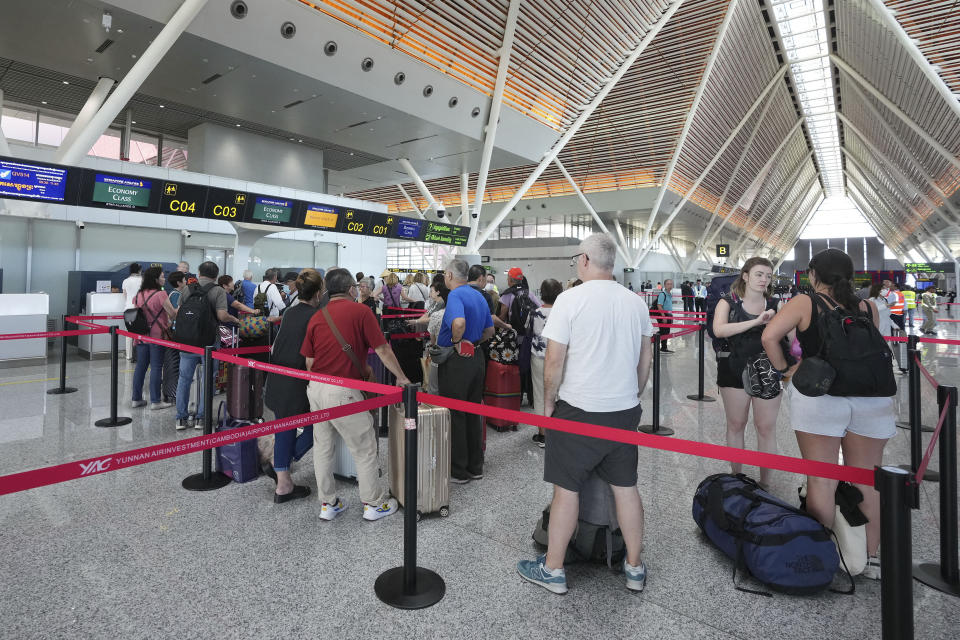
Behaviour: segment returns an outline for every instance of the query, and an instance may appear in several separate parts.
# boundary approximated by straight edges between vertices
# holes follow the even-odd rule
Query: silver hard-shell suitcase
[[[421,404],[418,409],[418,428],[417,515],[436,512],[445,517],[449,515],[449,501],[451,470],[451,429],[450,412],[447,408]],[[402,505],[404,500],[405,441],[404,414],[402,406],[394,406],[390,409],[389,432],[390,484],[392,493]]]

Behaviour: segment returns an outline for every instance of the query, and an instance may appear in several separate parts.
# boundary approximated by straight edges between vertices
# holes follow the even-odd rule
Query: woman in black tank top
[[[759,451],[777,454],[776,426],[782,394],[770,399],[751,397],[744,389],[742,374],[747,359],[763,350],[757,333],[773,318],[775,311],[767,305],[772,294],[773,264],[763,257],[751,257],[743,266],[737,279],[731,287],[731,297],[721,299],[717,304],[713,322],[714,336],[725,340],[729,346],[717,353],[717,381],[723,402],[726,420],[726,442],[729,447],[745,448],[744,434],[752,405]],[[760,468],[760,483],[768,487],[772,469]],[[731,463],[732,473],[741,473],[741,463]]]
[[[882,463],[884,446],[895,431],[892,397],[833,396],[828,394],[815,397],[806,396],[793,387],[790,392],[791,420],[803,458],[837,464],[842,447],[844,464],[862,468],[871,468]],[[764,347],[773,365],[787,378],[791,377],[799,365],[789,367],[778,345],[781,339],[795,328],[804,358],[821,353],[822,336],[814,319],[813,296],[819,294],[825,304],[849,314],[869,314],[874,324],[878,324],[877,310],[872,302],[861,300],[855,296],[853,286],[853,263],[848,255],[837,249],[828,249],[815,255],[809,265],[809,277],[814,293],[797,296],[790,300],[767,326],[762,337]],[[857,485],[864,496],[859,508],[869,520],[866,526],[868,559],[862,573],[865,577],[879,579],[880,574],[877,556],[880,540],[879,519],[879,495],[871,485]],[[808,475],[806,509],[828,528],[834,528],[837,481]]]

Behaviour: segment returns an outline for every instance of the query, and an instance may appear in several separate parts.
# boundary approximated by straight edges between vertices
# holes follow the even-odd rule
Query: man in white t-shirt
[[[280,286],[278,282],[279,274],[278,270],[270,268],[264,273],[264,281],[257,286],[254,296],[255,299],[257,294],[262,292],[266,294],[268,307],[266,315],[270,317],[280,316],[286,305],[280,291]]]
[[[122,281],[121,289],[125,297],[125,310],[135,308],[134,300],[141,287],[142,283],[141,265],[136,262],[132,262],[129,267],[130,275]],[[126,360],[130,361],[134,361],[134,342],[132,338],[125,337]]]
[[[548,341],[544,366],[544,415],[635,432],[641,416],[640,396],[646,384],[651,366],[653,328],[646,303],[611,279],[617,248],[610,234],[593,234],[582,242],[573,260],[583,284],[558,295],[541,336]],[[647,576],[641,557],[643,542],[643,507],[637,486],[637,446],[557,431],[547,432],[543,479],[555,485],[550,517],[548,553],[538,559],[518,562],[520,576],[559,595],[567,591],[563,560],[578,521],[580,489],[593,472],[612,487],[619,523],[627,549],[624,567],[628,589],[642,591]]]

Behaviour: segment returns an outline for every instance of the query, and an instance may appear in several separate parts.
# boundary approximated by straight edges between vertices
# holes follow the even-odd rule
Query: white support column
[[[559,158],[555,158],[554,162],[562,174],[575,191],[577,195],[588,211],[603,233],[610,233],[604,222],[560,161]],[[626,266],[630,266],[630,258],[627,252],[627,246],[622,237],[622,232],[620,233],[621,238],[617,248],[623,259]]]
[[[150,44],[86,127],[79,133],[70,147],[64,151],[58,161],[68,165],[76,164],[88,151],[126,105],[145,80],[205,5],[208,0],[184,0],[169,21]]]
[[[940,207],[932,201],[922,189],[916,187],[912,181],[902,173],[893,161],[884,154],[858,129],[841,113],[836,114],[847,128],[859,138],[877,163],[893,182],[902,186],[908,185],[917,191],[918,195],[935,215],[939,215],[948,225],[957,225],[957,220],[944,214]],[[840,149],[849,157],[857,159],[848,149]]]
[[[498,69],[487,122],[484,132],[483,146],[475,196],[475,204],[472,218],[470,222],[470,231],[466,250],[468,254],[476,254],[478,250],[476,240],[479,227],[479,219],[496,135],[499,121],[503,94],[505,87],[516,27],[520,10],[521,0],[510,0],[503,38],[500,50]]]
[[[915,122],[894,103],[836,54],[831,54],[830,58],[832,62],[894,114],[948,162],[960,171],[960,160]]]
[[[666,230],[676,217],[720,159],[749,120],[762,101],[766,98],[783,76],[787,66],[781,66],[735,127],[729,134],[724,142],[707,165],[703,169],[700,175],[688,189],[680,202],[676,205],[660,228],[656,236],[649,240],[650,245],[642,247],[638,252],[638,256],[632,266],[637,267],[650,251],[650,247],[658,240],[660,235]],[[648,238],[650,226],[645,232],[644,237]],[[658,196],[664,192],[662,184]],[[651,215],[650,224],[655,216]],[[679,154],[679,148],[675,155]]]
[[[805,217],[797,232],[793,232],[791,235],[796,235],[795,239],[790,244],[789,248],[783,253],[774,267],[774,273],[778,270],[784,261],[785,257],[794,246],[805,228],[817,211],[825,198],[821,195],[820,199],[817,199],[811,209]]]
[[[883,21],[889,30],[893,32],[898,41],[927,79],[931,83],[953,112],[956,118],[960,118],[960,102],[939,74],[937,68],[931,65],[917,45],[917,41],[909,36],[895,17],[896,12],[886,7],[882,0],[868,0],[877,13],[881,15]]]
[[[744,162],[749,156],[762,125],[766,118],[768,112],[774,101],[770,99],[765,101],[763,108],[756,120],[750,135],[734,167],[717,204],[712,211],[712,215],[700,238],[697,243],[685,270],[689,271],[704,247],[705,241],[713,226],[715,220],[722,220],[719,214],[733,184]]]
[[[619,247],[622,247],[621,252],[621,257],[623,257],[627,260],[626,265],[629,265],[628,257],[629,248],[628,244],[623,233],[619,218],[620,211],[619,210],[614,218],[614,225],[619,242]]]
[[[469,214],[469,198],[468,194],[469,182],[469,173],[463,172],[461,175],[461,219],[466,219]]]
[[[928,232],[928,236],[933,244],[948,258],[956,263],[958,262],[956,257],[946,244],[934,233]]]
[[[0,131],[0,155],[9,156],[10,154],[10,149],[6,138],[1,128]],[[0,114],[2,114],[3,102],[3,92],[0,88]],[[0,206],[2,206],[1,202]]]
[[[106,99],[115,82],[112,78],[100,77],[96,85],[65,136],[57,150],[54,157],[54,162],[61,162],[64,154],[74,143],[78,135],[85,129],[101,107]]]
[[[922,163],[920,159],[903,141],[899,135],[865,96],[854,82],[849,85],[858,96],[860,104],[867,108],[873,119],[872,124],[877,123],[881,126],[901,153],[910,160],[916,171],[922,175],[927,185],[944,203],[955,219],[960,220],[960,212],[947,195],[943,192]]]
[[[753,179],[748,187],[730,210],[730,212],[703,245],[703,247],[711,245],[746,199],[754,194],[760,187],[762,183],[768,176],[775,162],[788,144],[800,128],[804,121],[804,118],[800,118],[786,135]]]
[[[413,210],[421,219],[426,219],[423,213],[416,204],[402,185],[398,184],[397,186],[401,193],[404,197]]]
[[[423,181],[410,163],[408,159],[399,157],[398,161],[407,173],[410,175],[421,194],[429,203],[428,207],[426,211],[432,209],[439,214],[443,209],[434,198]]]
[[[706,63],[705,67],[672,156],[667,166],[663,180],[660,186],[645,229],[642,243],[632,266],[636,267],[649,251],[649,247],[657,240],[649,238],[649,233],[653,226],[667,189],[671,180],[683,148],[688,136],[720,50],[726,33],[738,6],[738,0],[731,0],[717,34],[713,47]],[[660,228],[666,228],[665,224]]]
[[[667,235],[663,235],[662,238],[664,243],[671,255],[677,267],[677,275],[683,275],[683,265],[679,253],[673,243],[671,238]]]
[[[636,61],[664,26],[673,16],[685,0],[675,0],[658,21],[647,33],[639,44],[624,61],[614,75],[610,78],[568,129],[543,157],[538,165],[514,195],[501,209],[492,221],[477,238],[476,247],[479,248],[489,237],[511,210],[535,183],[546,168],[557,156]]]
[[[815,214],[820,204],[825,198],[822,190],[819,190],[819,195],[813,201],[810,209],[801,209],[799,212],[802,220],[796,221],[792,220],[785,226],[774,234],[775,237],[783,237],[790,238],[789,242],[784,243],[787,247],[784,252],[789,251],[796,243],[806,226],[808,222]],[[800,202],[801,208],[806,198]],[[812,193],[808,192],[807,197]]]

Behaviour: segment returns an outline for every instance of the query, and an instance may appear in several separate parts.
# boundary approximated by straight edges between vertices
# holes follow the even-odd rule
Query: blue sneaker
[[[567,594],[567,588],[564,569],[549,570],[545,565],[545,554],[534,560],[524,560],[517,563],[517,570],[520,576],[528,581],[541,586],[556,594]]]
[[[634,567],[628,563],[624,558],[623,567],[624,573],[626,577],[626,585],[629,590],[637,592],[643,591],[646,580],[646,569],[642,559],[639,567]]]

